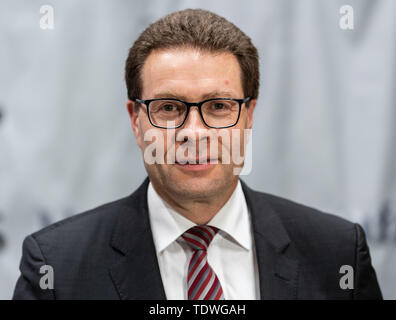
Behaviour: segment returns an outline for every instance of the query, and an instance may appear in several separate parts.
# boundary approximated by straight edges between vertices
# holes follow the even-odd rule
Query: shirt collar
[[[249,214],[246,202],[240,181],[238,179],[238,184],[230,198],[214,217],[207,224],[216,227],[229,235],[241,246],[247,250],[251,250],[252,239]]]
[[[170,207],[157,193],[150,182],[148,188],[148,202],[150,222],[157,254],[161,253],[164,250],[173,242],[177,240],[182,234],[196,224],[183,216]],[[230,198],[214,217],[207,224],[216,227],[228,235],[241,246],[247,250],[251,250],[252,239],[248,209],[240,181],[238,179],[238,184]]]

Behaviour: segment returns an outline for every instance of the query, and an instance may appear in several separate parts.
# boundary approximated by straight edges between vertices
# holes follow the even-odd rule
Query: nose
[[[187,128],[191,130],[201,129],[205,129],[206,128],[205,124],[202,119],[198,109],[196,106],[192,106],[190,110],[186,120],[182,127],[183,128]]]
[[[191,141],[191,142],[206,139],[208,135],[208,128],[203,121],[197,107],[193,106],[190,110],[186,120],[185,121],[179,132],[184,136],[184,142]]]

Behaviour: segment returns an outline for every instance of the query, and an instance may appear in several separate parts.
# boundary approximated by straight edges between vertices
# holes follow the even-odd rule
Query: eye
[[[216,110],[221,110],[225,108],[225,107],[224,103],[219,102],[215,102],[217,103],[214,103],[213,108]]]
[[[162,106],[162,109],[165,111],[174,111],[176,108],[176,106],[172,104],[166,104]]]
[[[215,112],[226,112],[231,110],[232,106],[229,101],[211,101],[208,106],[210,111]]]

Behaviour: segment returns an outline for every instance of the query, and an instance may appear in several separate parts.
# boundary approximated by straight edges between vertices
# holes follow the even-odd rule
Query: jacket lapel
[[[108,270],[121,299],[132,299],[165,300],[166,297],[161,277],[148,216],[147,193],[149,178],[147,177],[140,187],[127,199],[125,204],[122,208],[111,240],[111,246],[121,254],[120,260]],[[259,272],[260,288],[260,298],[264,300],[271,299],[297,299],[299,263],[293,256],[289,237],[277,213],[266,199],[264,194],[253,191],[240,179],[249,210],[251,214]]]
[[[122,208],[112,236],[111,246],[122,254],[120,261],[110,268],[110,275],[121,298],[122,299],[128,299],[138,300],[142,299],[165,300],[166,298],[158,264],[156,253],[149,221],[147,199],[147,190],[149,182],[148,176],[140,187],[127,199],[126,203]]]
[[[241,180],[240,180],[251,215],[254,234],[254,238],[259,271],[260,289],[260,298],[264,300],[271,299],[297,299],[299,263],[293,256],[289,237],[282,223],[278,214],[266,199],[266,195],[252,190]]]

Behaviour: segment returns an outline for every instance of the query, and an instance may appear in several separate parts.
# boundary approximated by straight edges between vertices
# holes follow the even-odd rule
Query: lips
[[[208,172],[217,166],[215,165],[217,164],[206,162],[208,163],[184,163],[186,164],[176,162],[176,167],[185,172],[192,172],[196,173],[200,172],[203,173]]]
[[[176,164],[183,165],[194,165],[211,164],[215,164],[219,162],[220,161],[216,158],[212,158],[202,159],[197,158],[195,159],[181,159],[176,161]]]

